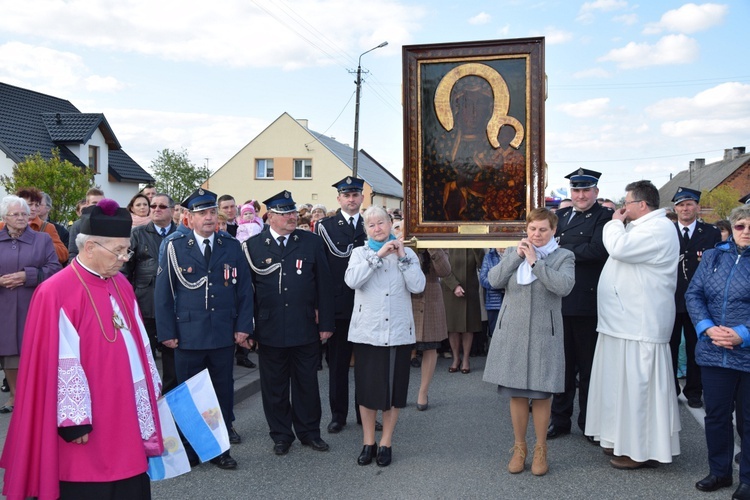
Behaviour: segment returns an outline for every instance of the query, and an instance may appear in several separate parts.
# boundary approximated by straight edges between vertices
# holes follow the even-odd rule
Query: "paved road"
[[[579,432],[549,442],[550,473],[537,478],[528,471],[518,475],[510,475],[506,469],[513,441],[507,399],[498,395],[495,387],[481,381],[484,358],[472,358],[472,372],[468,375],[447,373],[450,360],[440,359],[430,395],[430,409],[424,413],[416,411],[415,404],[420,370],[411,369],[410,406],[402,410],[394,439],[394,460],[390,467],[358,466],[355,461],[361,449],[361,431],[352,421],[339,435],[322,434],[332,447],[329,453],[319,453],[295,443],[287,456],[278,457],[273,454],[259,393],[253,394],[237,404],[235,428],[243,435],[243,443],[232,447],[232,454],[240,463],[236,471],[223,471],[209,464],[200,465],[187,475],[153,484],[153,497],[159,499],[344,498],[444,499],[466,498],[583,499],[591,498],[648,499],[730,498],[733,488],[714,493],[700,493],[692,485],[707,473],[706,452],[702,429],[694,414],[701,415],[681,403],[681,454],[672,464],[653,469],[622,471],[612,469],[599,447],[588,443]],[[327,369],[320,372],[321,393],[324,404],[323,429],[331,416],[327,407]],[[0,422],[3,440],[7,429],[8,416],[2,416]],[[255,372],[239,371],[251,380]],[[530,433],[528,442],[533,445],[534,439]]]

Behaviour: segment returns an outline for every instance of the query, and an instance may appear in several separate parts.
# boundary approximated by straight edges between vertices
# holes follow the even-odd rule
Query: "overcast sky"
[[[602,172],[601,195],[619,199],[627,181],[646,178],[660,186],[694,159],[719,160],[725,148],[750,145],[750,70],[747,63],[749,2],[691,3],[668,0],[597,0],[589,2],[529,0],[428,1],[260,0],[107,0],[28,0],[3,3],[0,19],[0,81],[67,99],[83,112],[103,112],[125,150],[146,169],[161,148],[187,149],[193,162],[216,170],[282,113],[309,120],[309,127],[350,145],[353,141],[355,75],[358,55],[386,40],[389,44],[362,57],[363,68],[368,71],[361,95],[360,146],[400,178],[403,164],[401,91],[402,45],[545,36],[549,95],[546,105],[546,151],[550,188],[567,185],[563,176],[580,166]]]

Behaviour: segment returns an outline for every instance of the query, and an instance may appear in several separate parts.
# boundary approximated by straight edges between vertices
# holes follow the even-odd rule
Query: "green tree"
[[[701,194],[701,207],[704,209],[708,208],[713,210],[716,217],[712,222],[719,219],[726,219],[731,210],[738,205],[738,199],[742,196],[738,191],[730,186],[724,185],[716,188],[710,191],[704,190]]]
[[[0,177],[0,183],[7,192],[14,193],[20,188],[29,187],[34,187],[46,193],[51,197],[53,205],[49,214],[49,220],[62,222],[74,219],[76,204],[85,196],[88,189],[94,186],[94,172],[88,168],[82,168],[60,158],[59,149],[55,147],[51,152],[52,158],[47,160],[43,158],[39,152],[27,157],[13,168],[11,176],[4,175]]]
[[[168,149],[163,149],[151,163],[151,168],[155,178],[157,191],[168,194],[178,203],[186,197],[208,179],[210,172],[207,167],[196,167],[189,159],[188,152],[184,149],[178,152]]]

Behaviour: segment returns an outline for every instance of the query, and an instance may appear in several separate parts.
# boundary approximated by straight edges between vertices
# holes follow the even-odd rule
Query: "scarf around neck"
[[[390,234],[388,238],[384,241],[378,241],[371,239],[367,240],[369,248],[373,250],[377,253],[383,246],[383,245],[389,241],[395,240],[397,238],[392,234]]]
[[[517,282],[521,285],[528,285],[538,278],[533,274],[531,266],[525,258],[518,268],[517,275]],[[547,244],[542,247],[533,246],[537,259],[538,260],[546,258],[550,254],[559,247],[559,246],[555,238],[553,236]]]

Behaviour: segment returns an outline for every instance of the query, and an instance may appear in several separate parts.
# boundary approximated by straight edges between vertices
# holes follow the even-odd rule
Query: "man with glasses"
[[[130,257],[131,215],[112,200],[103,200],[81,225],[76,241],[80,252],[70,265],[38,286],[29,309],[21,363],[18,394],[0,465],[5,469],[3,492],[10,498],[150,498],[150,480],[146,473],[148,456],[160,456],[163,448],[157,405],[161,386],[146,332],[141,329],[136,299],[131,286],[118,270]]]
[[[678,221],[674,224],[680,239],[680,259],[677,270],[677,286],[675,295],[676,313],[670,343],[676,391],[680,394],[680,387],[677,376],[678,355],[682,337],[684,332],[687,365],[685,386],[682,390],[691,408],[702,408],[702,386],[699,366],[695,363],[695,350],[697,342],[697,334],[686,308],[685,295],[689,284],[700,262],[704,251],[712,248],[721,241],[721,231],[714,226],[697,220],[700,213],[700,191],[679,186],[673,198],[674,208]]]
[[[204,369],[208,369],[221,409],[231,443],[238,443],[242,440],[232,426],[234,397],[233,356],[235,344],[248,345],[247,340],[253,329],[253,292],[250,275],[238,241],[224,232],[217,232],[217,196],[208,190],[197,189],[183,203],[188,212],[189,223],[192,228],[189,232],[175,232],[166,243],[164,252],[161,256],[157,273],[155,295],[155,311],[158,340],[168,348],[175,349],[175,365],[178,383],[182,383]],[[237,463],[228,451],[211,461],[221,469],[236,469]],[[193,455],[190,460],[195,463],[197,457]]]
[[[565,176],[570,180],[571,206],[557,210],[559,220],[556,232],[560,247],[572,251],[575,255],[575,285],[572,292],[562,299],[565,363],[565,391],[553,397],[550,424],[547,434],[548,440],[570,433],[576,391],[578,391],[579,413],[576,423],[582,432],[585,428],[589,384],[593,359],[597,340],[597,284],[608,255],[602,241],[602,232],[605,224],[611,220],[613,211],[599,204],[597,198],[599,192],[598,181],[602,173],[581,168]],[[579,376],[576,385],[576,372]]]
[[[659,209],[659,190],[649,181],[642,180],[627,185],[624,207],[613,214],[612,220],[604,226],[602,239],[609,256],[600,276],[598,291],[598,338],[592,368],[585,433],[598,441],[606,454],[615,456],[609,463],[617,469],[634,469],[672,462],[672,456],[680,454],[679,439],[680,424],[678,406],[672,372],[669,345],[675,314],[674,294],[676,287],[675,275],[679,258],[679,239],[664,209]]]
[[[154,294],[158,265],[158,251],[162,242],[167,235],[174,233],[176,227],[172,223],[173,201],[167,194],[155,194],[150,203],[150,210],[151,221],[147,224],[133,228],[130,239],[130,246],[135,255],[123,265],[122,271],[131,283],[134,288],[145,326],[149,336],[153,354],[158,349],[162,354],[162,373],[163,389],[165,393],[177,386],[173,349],[158,344],[155,315],[154,300]]]
[[[333,283],[322,239],[310,232],[297,229],[298,211],[290,192],[284,191],[264,201],[268,212],[268,227],[241,244],[250,267],[255,291],[255,329],[252,339],[258,342],[259,369],[263,407],[276,455],[286,455],[296,437],[302,444],[316,451],[328,451],[329,446],[320,436],[321,405],[317,371],[320,354],[320,341],[330,338],[334,330]]]

